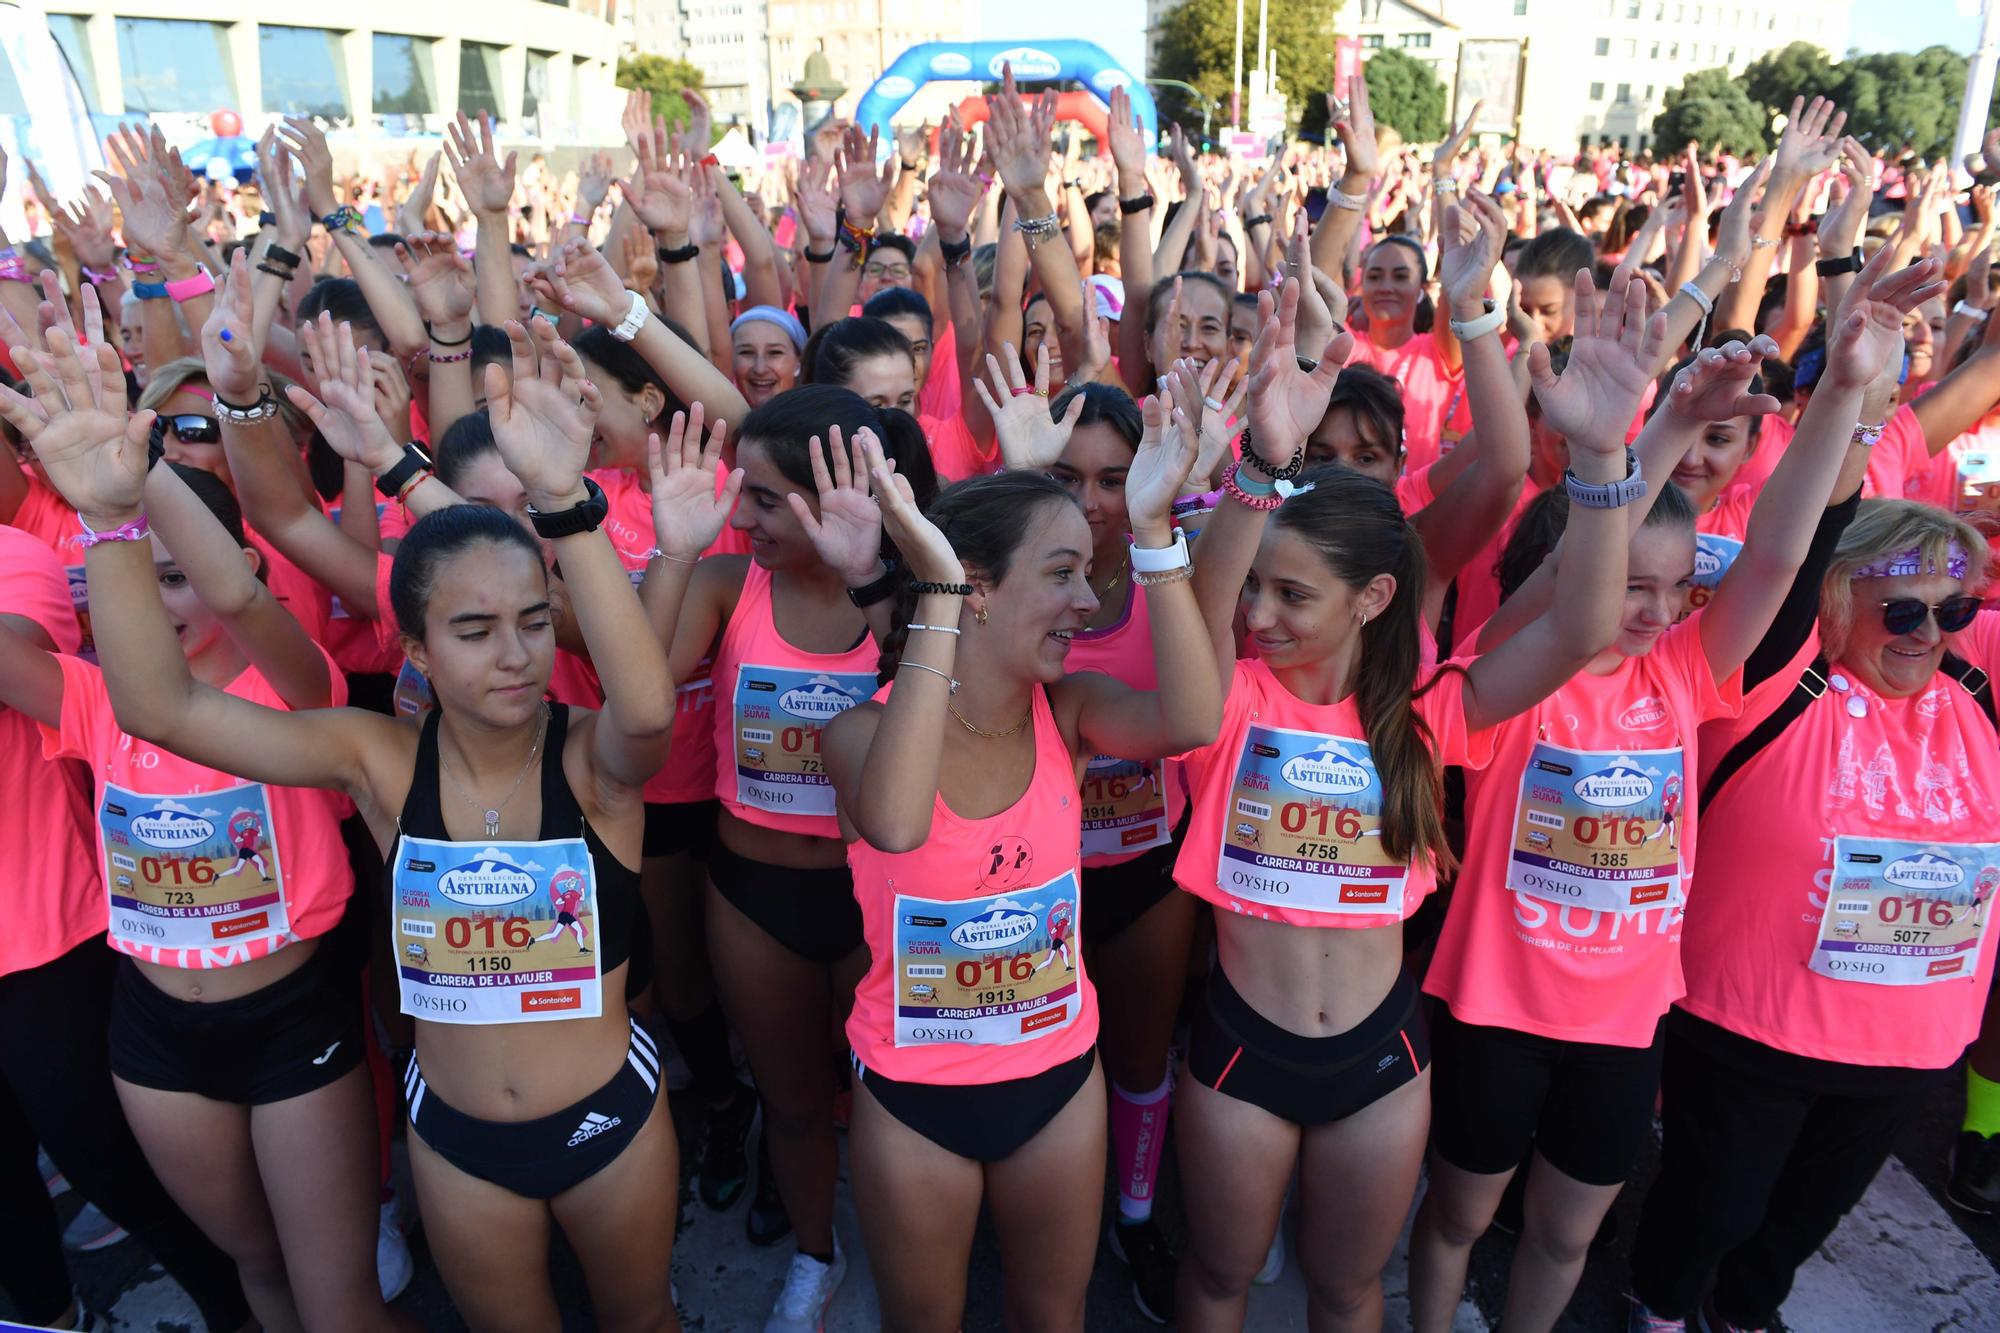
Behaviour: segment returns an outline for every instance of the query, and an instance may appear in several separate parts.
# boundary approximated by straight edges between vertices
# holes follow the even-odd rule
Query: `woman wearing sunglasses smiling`
[[[1912,500],[1866,500],[1835,548],[1820,591],[1817,620],[1788,667],[1747,692],[1741,716],[1703,728],[1702,843],[1683,939],[1687,993],[1666,1023],[1663,1169],[1646,1203],[1633,1253],[1639,1328],[1680,1329],[1714,1281],[1703,1315],[1710,1329],[1764,1329],[1791,1288],[1796,1270],[1862,1196],[1903,1127],[1977,1034],[1994,967],[1980,905],[2000,883],[2000,757],[1988,671],[2000,670],[2000,617],[1982,610],[1990,553],[1979,533],[1957,517]]]

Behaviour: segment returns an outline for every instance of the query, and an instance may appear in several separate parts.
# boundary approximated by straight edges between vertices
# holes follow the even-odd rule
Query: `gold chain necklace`
[[[1106,601],[1123,580],[1126,571],[1129,566],[1129,547],[1119,567],[1110,580],[1102,589],[1093,589],[1093,593],[1101,603]]]
[[[535,738],[523,767],[504,798],[495,806],[482,808],[459,781],[446,758],[441,743],[438,749],[440,766],[460,797],[472,808],[480,811],[485,823],[485,836],[492,839],[498,837],[501,812],[517,793],[529,771],[533,768],[544,738],[548,716],[546,703],[542,710]]]
[[[1004,731],[990,731],[984,730],[972,723],[952,705],[948,702],[947,707],[949,712],[966,730],[979,737],[986,739],[1005,739],[1021,732],[1032,718],[1032,705],[1017,721]]]

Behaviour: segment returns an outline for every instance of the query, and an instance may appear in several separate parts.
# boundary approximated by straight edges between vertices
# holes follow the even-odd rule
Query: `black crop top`
[[[586,820],[565,776],[562,759],[567,730],[568,706],[551,701],[541,765],[541,841],[575,837],[580,832],[592,857],[595,875],[602,973],[607,974],[627,961],[635,930],[646,928],[641,914],[640,875],[613,856]],[[432,709],[423,722],[411,785],[398,823],[398,837],[384,868],[393,904],[392,874],[403,835],[453,842],[443,820],[440,799],[440,767],[437,732],[441,715]]]

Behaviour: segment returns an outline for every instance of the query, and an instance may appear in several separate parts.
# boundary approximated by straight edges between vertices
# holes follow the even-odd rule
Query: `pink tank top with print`
[[[894,1080],[943,1085],[978,1085],[1034,1076],[1085,1053],[1098,1036],[1097,1002],[1079,947],[1080,811],[1074,762],[1041,688],[1032,699],[1036,762],[1028,787],[1013,805],[988,819],[961,818],[935,795],[929,838],[912,853],[884,853],[860,839],[848,844],[848,858],[871,957],[845,1030],[861,1064]],[[874,696],[886,701],[894,685]]]
[[[839,838],[834,793],[821,758],[821,734],[828,721],[875,693],[879,648],[866,633],[854,647],[840,653],[815,653],[796,648],[782,637],[773,621],[772,572],[751,561],[735,610],[721,638],[711,674],[715,693],[715,794],[729,811],[749,823],[810,836]]]
[[[1082,817],[1083,863],[1087,868],[1120,864],[1168,842],[1186,807],[1185,786],[1178,763],[1164,760],[1132,760],[1100,755],[1091,758],[1081,784],[1084,806]],[[1096,671],[1107,675],[1136,690],[1150,691],[1157,688],[1157,670],[1145,589],[1134,586],[1124,616],[1110,627],[1077,632],[1065,664],[1070,672]]]

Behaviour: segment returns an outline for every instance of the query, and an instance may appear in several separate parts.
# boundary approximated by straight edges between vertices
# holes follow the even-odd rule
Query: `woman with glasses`
[[[1976,1035],[1994,967],[1978,902],[2000,878],[2000,756],[1987,671],[2000,668],[2000,616],[1981,613],[1990,553],[1980,533],[1952,514],[1908,500],[1865,501],[1835,549],[1819,594],[1817,619],[1785,669],[1746,692],[1743,713],[1703,732],[1702,848],[1683,940],[1687,991],[1665,1024],[1663,1169],[1646,1203],[1634,1249],[1636,1329],[1679,1330],[1700,1304],[1708,1328],[1763,1329],[1789,1292],[1797,1269],[1861,1197],[1906,1123]]]

